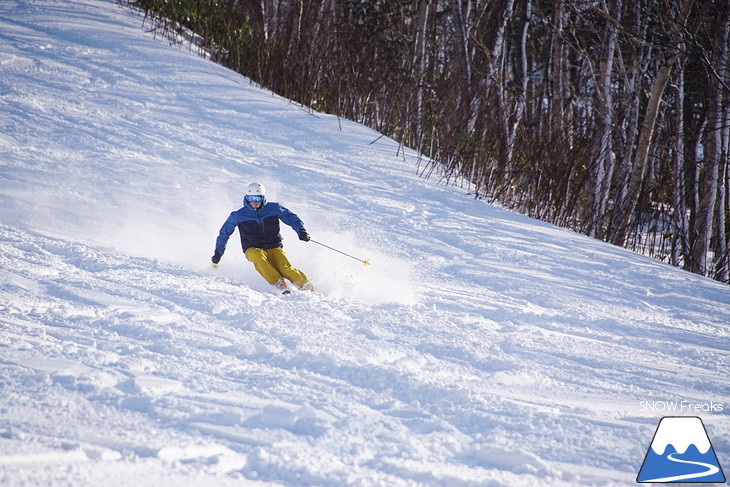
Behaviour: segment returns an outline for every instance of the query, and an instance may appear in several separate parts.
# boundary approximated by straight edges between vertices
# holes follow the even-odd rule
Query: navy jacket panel
[[[268,249],[282,247],[282,238],[280,234],[280,221],[291,227],[298,234],[305,228],[298,216],[286,208],[275,202],[269,202],[257,210],[247,205],[231,213],[221,228],[216,243],[216,251],[222,255],[225,251],[228,240],[233,231],[238,227],[242,248],[244,252],[251,247]]]

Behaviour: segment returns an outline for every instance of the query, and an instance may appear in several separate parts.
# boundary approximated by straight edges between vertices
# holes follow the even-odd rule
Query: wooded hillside
[[[201,37],[187,46],[210,52],[214,59],[281,95],[316,109],[366,124],[431,157],[451,181],[466,179],[474,183],[476,195],[524,213],[647,254],[719,280],[730,282],[730,175],[728,169],[730,138],[730,2],[724,0],[174,0],[141,0],[131,3],[144,11],[152,27],[178,43],[183,26]]]

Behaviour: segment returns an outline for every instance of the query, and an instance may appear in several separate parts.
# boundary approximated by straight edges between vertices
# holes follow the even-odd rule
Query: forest
[[[642,253],[723,282],[730,282],[730,2],[723,0],[119,0],[144,12],[147,28],[175,43],[206,55],[280,95],[317,110],[360,122],[426,155],[419,169],[425,177],[438,174],[448,184],[469,181],[475,196],[525,214]]]

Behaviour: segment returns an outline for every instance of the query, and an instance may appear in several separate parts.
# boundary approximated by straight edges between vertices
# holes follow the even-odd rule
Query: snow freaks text
[[[724,409],[724,405],[713,401],[707,402],[697,402],[685,400],[678,401],[656,400],[640,400],[640,406],[642,411],[696,414],[701,412],[708,413],[721,413]]]

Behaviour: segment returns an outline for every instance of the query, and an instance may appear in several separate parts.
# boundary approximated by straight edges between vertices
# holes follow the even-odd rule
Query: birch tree
[[[670,73],[680,60],[684,50],[680,49],[684,29],[694,0],[682,0],[676,23],[671,21],[672,42],[673,46],[665,53],[665,57],[661,62],[652,84],[637,143],[637,147],[629,177],[626,194],[617,205],[616,218],[614,219],[615,227],[610,237],[612,242],[618,245],[623,245],[630,230],[637,228],[639,222],[637,212],[641,189],[647,175],[649,153],[659,111],[659,106],[670,79]]]

